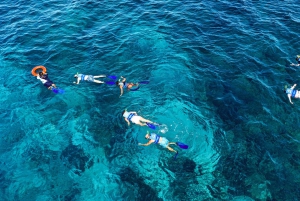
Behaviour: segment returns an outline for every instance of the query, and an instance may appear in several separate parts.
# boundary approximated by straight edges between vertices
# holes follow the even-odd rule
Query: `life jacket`
[[[127,118],[130,122],[131,118],[136,114],[125,111],[123,115],[123,117]]]
[[[160,136],[154,133],[151,133],[149,138],[154,141],[155,145],[156,144],[159,142]]]
[[[286,88],[286,93],[289,94],[291,94],[292,97],[296,97],[295,96],[297,92],[297,90],[289,88],[287,90]]]
[[[78,78],[81,78],[81,81],[84,81],[85,75],[83,74],[77,74]]]

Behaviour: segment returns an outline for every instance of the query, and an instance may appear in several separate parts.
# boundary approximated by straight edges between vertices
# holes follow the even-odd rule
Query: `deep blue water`
[[[0,200],[38,201],[59,200],[63,201],[88,200],[173,200],[179,201],[202,200],[270,200],[295,201],[300,200],[300,151],[299,100],[294,100],[294,105],[289,104],[287,96],[283,92],[284,85],[299,84],[299,68],[290,66],[300,52],[300,26],[299,1],[294,0],[254,1],[237,0],[171,1],[142,0],[130,1],[66,1],[3,0],[0,4],[0,66],[0,118],[0,151]],[[190,145],[188,150],[180,150],[176,161],[172,159],[174,154],[157,145],[145,147],[137,146],[139,142],[146,143],[144,136],[150,128],[135,125],[127,126],[121,114],[125,108],[138,112],[141,116],[162,124],[156,132],[172,141],[180,141]],[[127,92],[119,99],[120,90],[115,86],[83,82],[78,85],[72,83],[76,72],[95,75],[102,74],[122,76],[133,82],[149,80],[149,84],[134,92]],[[59,87],[65,90],[65,94],[55,94],[45,88],[31,73],[31,69],[38,65],[46,66],[50,79]]]

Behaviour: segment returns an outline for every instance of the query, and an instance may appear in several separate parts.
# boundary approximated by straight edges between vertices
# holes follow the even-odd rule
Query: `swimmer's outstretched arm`
[[[154,142],[153,140],[149,140],[149,142],[145,144],[139,143],[137,144],[140,146],[148,146]]]
[[[124,95],[123,94],[123,86],[120,85],[120,87],[119,85],[121,93],[120,96]],[[120,82],[125,82],[126,80],[127,79],[121,76],[121,78],[122,78],[124,79]]]
[[[125,82],[126,80],[126,78],[122,76],[120,77],[123,78],[122,82]]]
[[[123,88],[124,87],[120,86],[119,85],[121,93],[120,96],[121,97],[123,93]]]
[[[292,95],[288,94],[288,97],[291,104],[293,104],[293,102],[291,100],[291,96]]]
[[[129,127],[130,125],[130,123],[128,119],[126,118],[124,118],[125,120],[128,124]]]
[[[294,84],[291,88],[292,89],[294,89],[297,85],[298,84]]]

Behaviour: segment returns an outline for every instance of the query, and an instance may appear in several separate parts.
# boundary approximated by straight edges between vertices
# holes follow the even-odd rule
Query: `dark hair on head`
[[[118,86],[119,85],[119,81],[117,81],[114,83]]]
[[[123,116],[126,111],[125,109],[122,113]]]
[[[38,73],[41,77],[43,74],[43,72],[42,71]]]
[[[284,93],[286,93],[286,89],[283,89]]]

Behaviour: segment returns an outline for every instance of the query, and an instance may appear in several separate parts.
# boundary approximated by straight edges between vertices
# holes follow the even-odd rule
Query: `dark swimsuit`
[[[48,81],[43,84],[43,85],[48,88],[52,86],[53,82],[49,79],[47,74],[44,74],[41,78],[45,80],[46,80]]]

